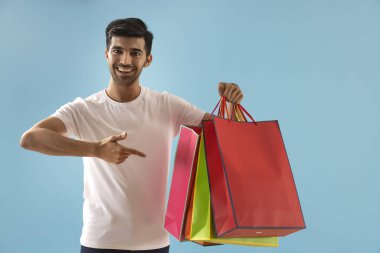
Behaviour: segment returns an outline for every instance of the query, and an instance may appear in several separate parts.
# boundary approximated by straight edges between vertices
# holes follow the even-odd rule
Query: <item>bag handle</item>
[[[215,107],[210,115],[210,119],[212,114],[213,115],[216,109],[218,108],[218,112],[217,116],[224,118],[226,118],[226,113],[227,115],[227,119],[232,121],[232,117],[234,114],[237,121],[248,122],[247,118],[245,117],[247,116],[251,119],[253,123],[257,125],[256,121],[253,118],[241,104],[235,104],[233,105],[231,114],[229,113],[227,105],[227,100],[225,96],[222,96]]]

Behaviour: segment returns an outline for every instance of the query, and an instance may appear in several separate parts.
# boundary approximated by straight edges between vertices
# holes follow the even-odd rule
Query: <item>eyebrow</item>
[[[131,51],[135,51],[143,53],[143,51],[141,49],[137,48],[132,48]]]
[[[137,52],[135,51],[143,53],[143,51],[141,49],[137,48],[132,48],[131,51],[133,51]],[[116,49],[123,50],[125,49],[119,46],[114,46],[110,49]]]

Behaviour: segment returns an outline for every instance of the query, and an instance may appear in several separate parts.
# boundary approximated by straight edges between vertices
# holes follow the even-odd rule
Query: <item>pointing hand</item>
[[[130,148],[124,146],[118,143],[118,141],[126,139],[127,135],[126,131],[123,134],[111,136],[102,140],[102,141],[98,143],[97,150],[97,154],[96,156],[101,159],[110,163],[117,164],[119,164],[123,162],[131,155],[136,155],[142,157],[146,157],[146,155],[140,151]]]

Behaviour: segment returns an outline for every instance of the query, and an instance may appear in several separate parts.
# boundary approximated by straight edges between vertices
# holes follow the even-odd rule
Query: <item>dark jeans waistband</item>
[[[81,245],[81,248],[80,253],[135,253],[133,252],[140,253],[169,253],[169,249],[170,245],[167,246],[162,248],[157,249],[145,250],[127,250],[109,249],[101,249],[85,247],[86,246]]]

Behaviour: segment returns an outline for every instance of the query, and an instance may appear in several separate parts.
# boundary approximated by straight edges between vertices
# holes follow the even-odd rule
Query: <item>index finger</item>
[[[136,155],[142,157],[146,157],[146,154],[138,150],[130,148],[123,146],[123,152],[128,153],[134,155]]]

